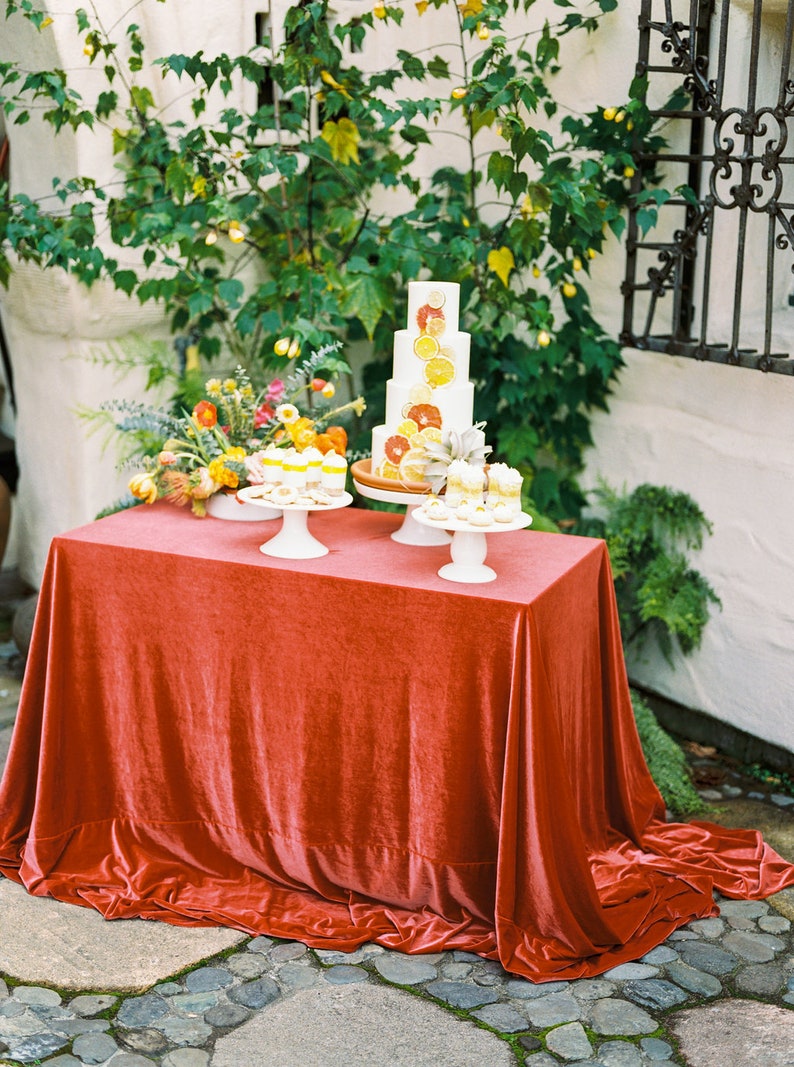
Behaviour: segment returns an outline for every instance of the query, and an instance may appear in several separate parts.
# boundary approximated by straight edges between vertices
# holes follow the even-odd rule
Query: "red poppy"
[[[200,426],[206,429],[214,427],[217,423],[217,410],[214,404],[206,400],[202,400],[196,404],[192,412],[193,417]]]
[[[254,427],[258,429],[274,418],[275,410],[269,403],[265,402],[260,405],[257,409],[254,416]]]

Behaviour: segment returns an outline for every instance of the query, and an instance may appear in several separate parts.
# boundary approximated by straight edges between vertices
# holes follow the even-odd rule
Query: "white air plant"
[[[424,448],[427,464],[424,475],[425,480],[429,482],[433,493],[438,494],[445,484],[449,465],[455,460],[462,460],[475,465],[484,466],[487,456],[492,450],[491,446],[486,444],[484,430],[486,422],[479,422],[460,433],[453,430],[445,431],[440,442],[428,441]]]

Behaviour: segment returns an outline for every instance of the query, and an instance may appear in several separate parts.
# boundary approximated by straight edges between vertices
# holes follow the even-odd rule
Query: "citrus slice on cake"
[[[375,474],[385,479],[399,480],[400,475],[398,466],[385,459],[379,464]]]
[[[426,460],[423,450],[412,448],[405,454],[400,463],[399,470],[399,475],[402,480],[410,482],[422,482],[424,479],[424,474],[426,466]]]
[[[426,330],[427,334],[437,339],[442,336],[446,328],[446,323],[443,315],[436,315],[428,318],[426,326]]]
[[[398,466],[404,455],[410,450],[410,446],[408,438],[400,434],[394,434],[387,439],[384,446],[384,450],[387,460]]]
[[[426,360],[430,360],[438,354],[440,346],[437,340],[427,334],[423,334],[415,339],[413,346],[414,353],[421,359]]]
[[[428,293],[427,300],[427,304],[434,309],[439,309],[445,304],[445,294],[440,290],[432,290]]]
[[[451,360],[444,356],[438,355],[428,360],[425,365],[424,370],[425,379],[430,386],[434,388],[442,387],[451,383],[455,377],[455,365]]]
[[[442,431],[438,427],[432,426],[428,426],[421,430],[419,434],[425,441],[430,441],[440,443],[442,440]]]
[[[442,423],[442,419],[440,411],[436,406],[429,404],[418,404],[410,408],[407,417],[416,422],[420,430],[428,426],[435,426],[441,429]]]
[[[409,400],[411,405],[429,404],[432,398],[432,391],[429,386],[423,383],[417,383],[409,390]]]
[[[409,418],[405,418],[396,428],[396,433],[408,438],[409,438],[419,430],[418,424],[413,420]]]

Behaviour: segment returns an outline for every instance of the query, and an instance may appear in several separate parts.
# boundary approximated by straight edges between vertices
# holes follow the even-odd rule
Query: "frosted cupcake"
[[[462,473],[462,481],[463,491],[465,496],[474,507],[483,503],[484,494],[485,474],[483,468],[472,464],[466,463],[465,468]]]
[[[306,485],[311,487],[318,486],[321,481],[321,473],[323,458],[323,454],[315,446],[310,446],[303,450],[302,455],[307,459]]]
[[[323,458],[321,470],[321,485],[331,496],[339,496],[344,492],[348,465],[346,458],[333,451],[329,451]]]
[[[455,459],[448,465],[446,480],[445,499],[448,507],[453,509],[457,507],[464,496],[463,483],[463,474],[467,466],[466,461],[459,459]]]

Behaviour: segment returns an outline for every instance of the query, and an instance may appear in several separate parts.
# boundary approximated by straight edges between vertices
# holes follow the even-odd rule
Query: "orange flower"
[[[344,428],[340,426],[329,426],[324,433],[319,434],[314,444],[323,454],[334,451],[341,455],[345,455],[347,447],[347,434]]]
[[[313,421],[307,417],[303,416],[286,425],[287,432],[298,451],[302,451],[306,448],[314,445],[317,435],[313,427]]]
[[[217,424],[217,410],[214,404],[206,400],[202,400],[196,404],[192,412],[193,417],[200,426],[206,429],[210,429]]]

